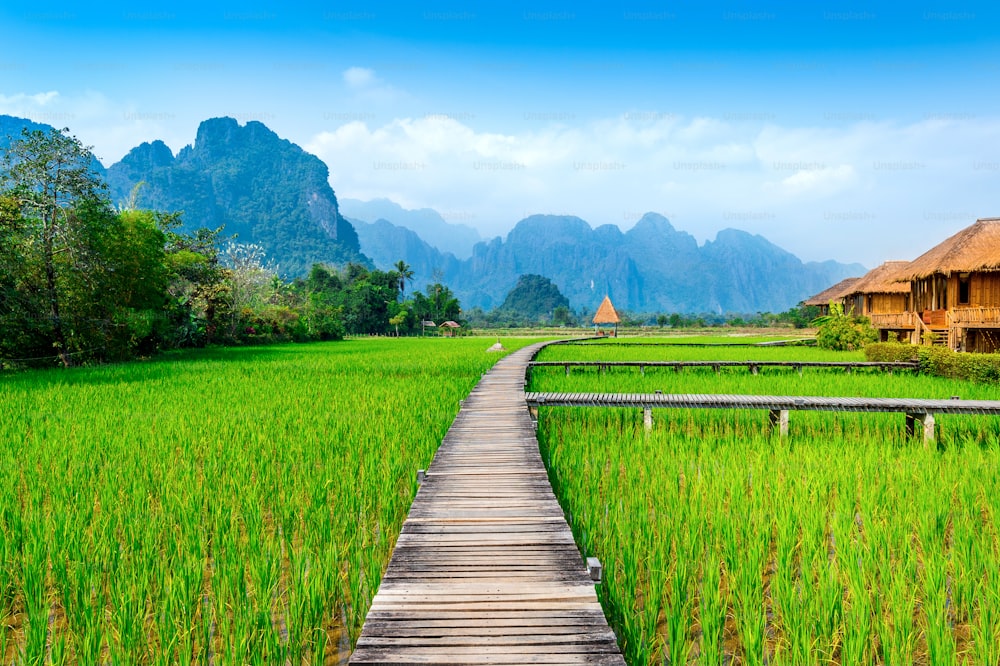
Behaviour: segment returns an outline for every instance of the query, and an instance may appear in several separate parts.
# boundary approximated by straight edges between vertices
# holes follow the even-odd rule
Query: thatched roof
[[[924,278],[936,273],[949,274],[955,272],[991,271],[1000,271],[1000,218],[985,218],[966,228],[941,243],[911,262],[904,274],[899,277],[909,280]]]
[[[462,326],[455,321],[449,320],[440,324],[440,327],[455,328],[459,328]]]
[[[849,288],[844,295],[857,294],[898,294],[911,292],[908,280],[904,281],[904,276],[911,262],[906,261],[887,261],[867,273]]]
[[[842,298],[849,293],[853,293],[849,289],[862,278],[856,277],[852,277],[845,279],[804,301],[804,305],[822,306],[826,305],[832,300],[837,300]]]
[[[598,324],[607,324],[612,323],[616,324],[620,322],[620,318],[610,300],[609,296],[605,296],[596,313],[593,318],[593,323]]]

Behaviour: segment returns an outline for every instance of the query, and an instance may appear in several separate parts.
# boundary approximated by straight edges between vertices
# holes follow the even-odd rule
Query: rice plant
[[[639,409],[543,408],[539,412],[539,440],[552,481],[583,552],[600,558],[609,572],[600,595],[629,663],[774,664],[996,664],[1000,627],[998,499],[1000,495],[1000,424],[995,417],[944,417],[940,448],[927,448],[905,436],[900,415],[794,413],[790,436],[783,440],[767,432],[765,414],[740,410],[657,410],[652,431],[645,433]],[[674,371],[598,370],[535,368],[530,390],[596,392],[754,393],[758,394],[997,398],[996,388],[903,373],[763,370],[756,376],[743,369]],[[647,360],[654,349],[662,360],[677,360],[673,348],[597,345],[547,347],[544,360]],[[772,358],[803,361],[817,350],[763,349]],[[692,359],[721,359],[720,349],[690,348],[678,352]],[[840,353],[826,360],[851,360]]]
[[[416,490],[415,471],[427,466],[467,393],[498,358],[482,340],[371,339],[338,343],[188,352],[144,363],[15,374],[0,378],[0,542],[0,658],[3,664],[79,664],[328,663],[344,659],[353,645]],[[505,339],[504,345],[515,350],[526,342]]]

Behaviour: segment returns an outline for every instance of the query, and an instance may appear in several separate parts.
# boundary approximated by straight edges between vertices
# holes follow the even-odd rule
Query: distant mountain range
[[[467,225],[447,222],[436,210],[428,208],[416,210],[409,210],[388,199],[377,199],[370,201],[362,201],[344,198],[340,200],[340,211],[346,218],[371,223],[381,220],[391,220],[394,225],[411,230],[430,245],[444,252],[448,252],[460,259],[471,257],[475,244],[483,240],[478,231]]]
[[[194,143],[174,155],[162,141],[143,143],[105,171],[114,200],[124,200],[136,183],[142,182],[140,205],[169,211],[182,210],[185,228],[225,226],[226,235],[238,234],[238,241],[260,243],[286,276],[303,275],[315,261],[336,264],[355,261],[387,270],[401,259],[412,267],[416,289],[438,279],[452,288],[465,307],[496,308],[523,274],[537,274],[551,279],[575,309],[593,311],[607,293],[618,308],[638,312],[735,312],[783,311],[845,277],[864,274],[863,265],[832,262],[805,263],[760,236],[729,228],[702,245],[660,215],[649,212],[627,233],[612,224],[593,228],[579,217],[534,215],[518,222],[506,237],[483,242],[471,226],[450,224],[432,209],[409,211],[388,200],[338,202],[328,181],[329,171],[324,163],[255,121],[242,126],[228,117],[202,122]],[[0,115],[0,147],[30,121]]]
[[[538,215],[521,220],[505,238],[476,244],[472,257],[463,262],[424,243],[414,234],[383,219],[371,225],[357,223],[362,249],[380,266],[388,267],[401,256],[416,272],[415,284],[422,288],[422,280],[435,274],[453,289],[466,308],[476,306],[489,309],[500,305],[521,274],[534,273],[550,278],[575,308],[593,311],[607,293],[618,308],[638,312],[685,312],[748,313],[782,311],[847,276],[863,274],[866,269],[859,264],[844,265],[834,261],[805,263],[760,236],[732,229],[719,232],[714,240],[700,246],[692,235],[675,229],[665,217],[649,212],[626,233],[611,224],[594,228],[578,217]]]

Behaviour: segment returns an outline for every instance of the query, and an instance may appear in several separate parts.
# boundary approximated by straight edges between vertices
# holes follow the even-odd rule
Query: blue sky
[[[501,235],[528,213],[561,213],[628,228],[644,211],[658,211],[703,241],[729,226],[759,233],[805,259],[876,262],[911,258],[977,218],[1000,215],[1000,109],[1000,8],[987,3],[713,2],[679,1],[586,6],[563,3],[507,3],[500,8],[447,2],[383,3],[186,3],[154,4],[4,3],[0,11],[0,111],[70,128],[109,166],[140,142],[161,138],[175,151],[192,142],[201,119],[222,115],[261,122],[327,161],[337,196],[365,199],[387,196],[408,207],[434,207],[448,219],[478,227],[484,236]]]

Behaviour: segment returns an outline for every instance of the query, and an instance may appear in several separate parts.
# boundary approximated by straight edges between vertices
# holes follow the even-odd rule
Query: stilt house
[[[909,282],[916,326],[923,332],[930,331],[930,337],[956,350],[991,352],[1000,350],[1000,218],[985,218],[959,232],[911,262],[903,275]]]
[[[873,269],[850,287],[845,295],[845,311],[869,318],[873,326],[879,329],[882,340],[910,340],[914,326],[912,312],[910,306],[910,287],[908,282],[902,280],[909,265],[908,261],[889,261]]]

